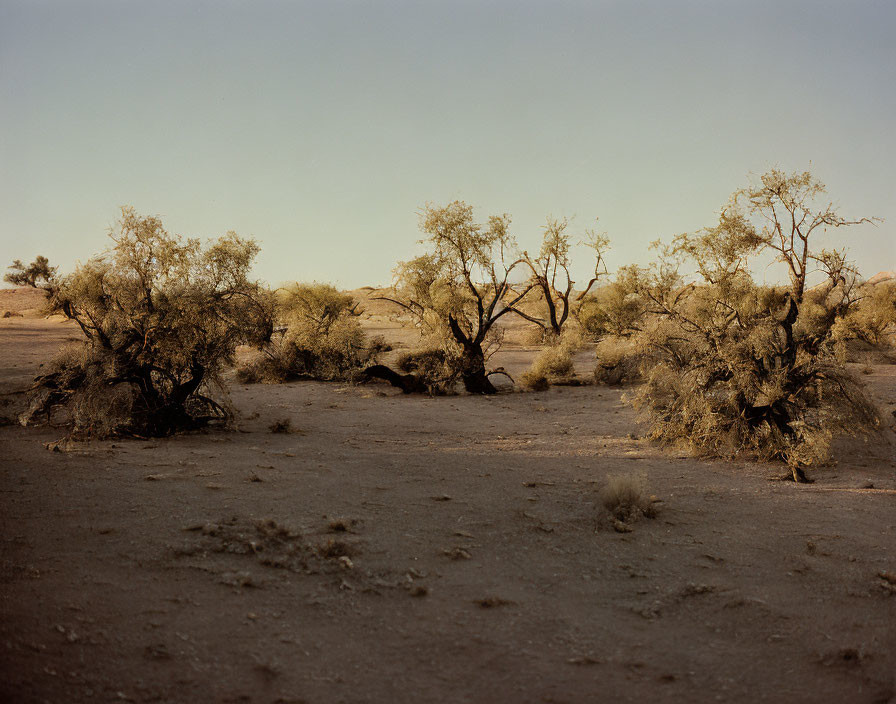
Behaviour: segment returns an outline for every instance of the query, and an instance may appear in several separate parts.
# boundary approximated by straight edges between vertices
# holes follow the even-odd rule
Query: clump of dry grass
[[[642,475],[611,475],[600,492],[600,498],[603,505],[615,520],[624,522],[635,520],[641,517],[653,518],[656,514],[653,498],[649,494],[646,478]]]

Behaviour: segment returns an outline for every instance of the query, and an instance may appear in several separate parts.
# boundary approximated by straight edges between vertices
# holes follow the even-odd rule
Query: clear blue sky
[[[573,215],[580,229],[597,217],[613,241],[610,265],[648,261],[648,242],[712,224],[728,194],[771,166],[815,172],[845,215],[879,215],[887,222],[850,233],[852,255],[867,274],[896,265],[896,2],[803,1],[496,2],[320,0],[316,2],[0,0],[0,254],[6,262],[43,253],[67,270],[107,245],[105,234],[123,203],[162,217],[169,231],[208,238],[232,229],[263,244],[255,274],[268,281],[321,280],[348,287],[388,282],[394,263],[417,252],[417,210],[427,201],[467,200],[482,214],[510,212],[519,241],[535,249],[545,215]],[[583,258],[575,272],[584,280],[587,268]]]

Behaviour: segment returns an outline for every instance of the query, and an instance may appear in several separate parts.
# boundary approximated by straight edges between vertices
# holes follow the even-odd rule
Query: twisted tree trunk
[[[485,363],[485,357],[481,341],[478,337],[473,340],[465,334],[453,316],[449,316],[449,324],[453,337],[463,348],[463,366],[461,372],[461,379],[467,392],[488,395],[497,393],[497,390],[490,381],[486,372]]]

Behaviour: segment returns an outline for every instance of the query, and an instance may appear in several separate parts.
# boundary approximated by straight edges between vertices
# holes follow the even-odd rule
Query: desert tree
[[[35,380],[30,419],[57,406],[66,409],[74,435],[131,434],[156,437],[230,417],[221,373],[232,363],[236,346],[243,343],[259,344],[269,339],[274,329],[270,293],[248,278],[251,264],[259,249],[254,242],[229,233],[203,248],[198,240],[169,235],[158,218],[139,215],[126,206],[117,225],[110,233],[112,247],[60,281],[54,296],[54,306],[80,327],[85,339],[61,355],[46,374]]]
[[[7,268],[12,270],[5,274],[4,281],[17,286],[26,286],[51,290],[54,284],[58,267],[50,267],[48,258],[39,254],[33,262],[26,266],[18,258]]]
[[[538,304],[543,305],[544,315],[534,315],[523,310],[518,306],[513,309],[515,313],[540,327],[544,335],[559,339],[563,331],[563,327],[572,312],[571,304],[585,299],[591,289],[600,279],[608,274],[604,257],[610,238],[589,229],[584,244],[593,250],[595,259],[593,275],[582,290],[572,299],[575,283],[569,271],[571,242],[568,230],[569,222],[567,218],[547,218],[541,248],[537,255],[531,257],[527,250],[522,253],[521,262],[529,271],[528,285],[539,293]]]
[[[597,341],[604,337],[627,338],[639,331],[642,320],[646,311],[646,303],[639,289],[638,284],[642,277],[642,272],[637,265],[622,266],[610,281],[583,298],[574,312],[583,335]]]
[[[523,260],[514,255],[515,244],[508,231],[510,220],[508,215],[490,216],[485,224],[474,221],[473,208],[460,200],[444,206],[427,204],[420,215],[420,228],[427,236],[423,242],[429,246],[430,252],[397,265],[394,295],[378,297],[395,303],[414,316],[423,330],[444,347],[467,391],[472,393],[491,394],[497,392],[486,368],[488,347],[498,321],[520,303],[535,286],[531,282],[512,288],[510,276]]]
[[[787,175],[775,170],[764,175],[758,185],[736,192],[715,227],[677,237],[670,246],[660,247],[660,258],[642,278],[640,289],[654,317],[641,335],[653,352],[637,402],[649,419],[652,437],[669,442],[683,441],[712,454],[733,456],[746,452],[789,462],[795,480],[805,480],[804,467],[828,461],[832,436],[840,433],[859,434],[873,430],[880,419],[855,378],[833,357],[830,332],[838,316],[844,314],[855,301],[856,274],[841,251],[816,250],[809,241],[820,227],[838,228],[870,221],[842,219],[830,205],[815,205],[825,188],[807,173]],[[757,286],[750,275],[750,260],[768,254],[787,265],[791,285],[782,288]],[[807,277],[815,270],[822,283],[808,289]],[[686,266],[692,270],[687,278],[681,272]]]

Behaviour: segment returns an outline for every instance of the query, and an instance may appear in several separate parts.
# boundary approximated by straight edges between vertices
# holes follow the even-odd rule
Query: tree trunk
[[[486,373],[484,361],[484,355],[480,345],[476,345],[477,349],[469,350],[465,349],[464,367],[461,376],[465,388],[469,393],[484,394],[496,394],[497,390],[490,381]]]
[[[389,382],[391,385],[401,389],[405,394],[418,393],[426,393],[428,390],[427,386],[418,376],[411,374],[400,374],[386,366],[377,364],[366,368],[362,373],[367,379],[374,378],[378,378]]]
[[[486,373],[484,354],[481,343],[468,337],[464,333],[453,316],[449,316],[449,325],[453,336],[463,349],[463,367],[461,373],[461,378],[467,392],[479,394],[496,394],[497,390],[490,381]]]

